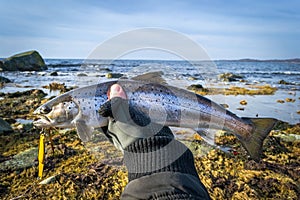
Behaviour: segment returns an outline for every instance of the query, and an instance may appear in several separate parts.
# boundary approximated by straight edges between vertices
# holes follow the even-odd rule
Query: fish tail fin
[[[259,161],[261,157],[262,151],[263,142],[268,135],[272,129],[276,124],[279,121],[273,118],[242,118],[242,119],[247,121],[252,124],[253,124],[254,130],[250,138],[245,139],[240,141],[249,154],[251,158],[255,160],[257,162]]]

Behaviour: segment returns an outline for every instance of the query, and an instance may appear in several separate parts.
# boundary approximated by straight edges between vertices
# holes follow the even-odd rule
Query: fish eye
[[[44,107],[41,107],[40,112],[42,114],[46,114],[50,112],[52,110],[48,107],[46,106],[42,106]]]

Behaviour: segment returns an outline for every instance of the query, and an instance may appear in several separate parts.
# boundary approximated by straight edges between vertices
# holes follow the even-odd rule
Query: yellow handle
[[[44,163],[45,151],[44,138],[45,138],[44,134],[41,134],[40,137],[38,152],[38,177],[41,178],[42,178],[43,174]]]

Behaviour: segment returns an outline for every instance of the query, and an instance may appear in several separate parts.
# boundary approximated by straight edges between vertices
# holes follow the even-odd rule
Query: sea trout
[[[33,123],[38,127],[52,127],[69,128],[76,127],[78,135],[82,141],[89,141],[93,136],[93,129],[96,128],[107,126],[108,122],[107,118],[100,116],[98,112],[101,105],[108,100],[107,93],[112,85],[118,83],[124,90],[127,96],[130,106],[134,106],[143,112],[148,114],[153,122],[166,126],[190,128],[195,130],[204,129],[220,129],[228,131],[234,134],[240,141],[251,157],[258,162],[261,156],[263,142],[277,121],[276,119],[270,118],[241,118],[214,102],[202,96],[186,90],[164,84],[146,82],[142,81],[120,79],[101,83],[76,89],[63,94],[49,101],[37,109],[34,113],[41,117]]]

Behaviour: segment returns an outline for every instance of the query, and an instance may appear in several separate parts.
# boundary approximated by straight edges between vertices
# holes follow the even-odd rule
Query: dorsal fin
[[[154,72],[149,72],[144,74],[138,75],[130,79],[136,80],[149,82],[162,84],[166,85],[167,84],[166,80],[162,77],[163,73],[162,71],[152,71]]]

